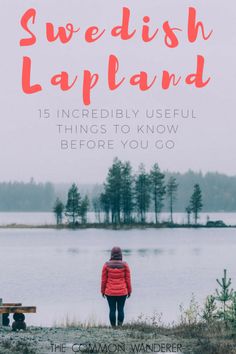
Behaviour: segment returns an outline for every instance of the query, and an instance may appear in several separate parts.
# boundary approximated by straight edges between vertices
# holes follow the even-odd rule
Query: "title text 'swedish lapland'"
[[[169,21],[164,21],[162,25],[154,30],[150,27],[151,18],[145,15],[141,21],[141,27],[131,28],[131,10],[125,6],[122,10],[122,20],[120,25],[116,25],[110,29],[93,26],[83,29],[76,27],[72,23],[68,23],[63,27],[61,26],[57,27],[52,23],[48,21],[45,25],[45,38],[47,42],[52,44],[58,40],[63,46],[76,38],[83,39],[89,46],[108,35],[113,38],[124,41],[130,41],[136,37],[143,43],[155,42],[159,44],[159,39],[162,38],[162,43],[168,48],[173,49],[178,47],[183,37],[190,44],[194,43],[199,39],[200,33],[202,41],[207,41],[211,36],[213,31],[207,32],[202,22],[197,20],[197,11],[193,6],[188,9],[188,22],[186,31],[180,27],[172,27]],[[152,75],[145,70],[127,75],[123,75],[119,57],[112,52],[107,59],[107,86],[109,91],[114,91],[126,85],[131,86],[137,86],[140,91],[147,91],[157,84],[164,90],[181,84],[193,85],[197,88],[204,88],[210,81],[211,77],[204,78],[205,58],[202,54],[197,55],[196,62],[191,73],[179,75],[163,69],[159,75]],[[81,85],[83,101],[85,105],[91,105],[91,93],[97,86],[101,80],[101,74],[85,69],[80,75],[70,74],[66,71],[62,71],[52,75],[49,79],[50,86],[57,86],[63,91],[69,91],[77,85]],[[24,13],[21,19],[21,28],[27,33],[28,37],[20,40],[20,47],[37,46],[37,35],[34,31],[34,25],[37,19],[37,9],[31,8]],[[33,66],[32,59],[28,56],[23,56],[22,75],[22,89],[25,94],[33,94],[41,91],[46,87],[41,82],[33,83],[31,81],[32,69],[36,70]]]

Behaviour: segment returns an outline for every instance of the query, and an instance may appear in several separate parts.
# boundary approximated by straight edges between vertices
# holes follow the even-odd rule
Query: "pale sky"
[[[38,1],[0,0],[1,8],[0,20],[1,32],[1,118],[0,143],[1,181],[14,180],[28,181],[32,176],[38,181],[94,183],[102,182],[114,157],[131,161],[135,168],[143,161],[148,168],[157,161],[163,170],[179,171],[183,172],[189,169],[206,171],[216,171],[236,176],[235,154],[236,150],[235,132],[236,128],[235,106],[236,54],[236,4],[234,0],[224,2],[217,0],[200,1],[148,0],[113,1],[107,0],[42,0]],[[109,54],[115,54],[119,59],[120,65],[118,77],[129,77],[142,70],[146,70],[150,76],[157,75],[157,82],[149,92],[142,92],[126,83],[119,89],[112,93],[107,90],[107,71]],[[212,81],[202,90],[182,84],[165,92],[160,87],[161,73],[165,70],[184,76],[195,71],[197,55],[203,55],[205,59],[205,80],[209,75]],[[126,110],[132,117],[132,111],[138,111],[137,117],[128,119],[102,118],[56,119],[56,109],[75,110],[80,113],[85,108],[91,113],[91,109]],[[45,22],[52,22],[58,27],[70,22],[81,29],[69,44],[47,43],[45,35]],[[203,21],[207,32],[213,29],[213,34],[209,40],[205,42],[200,37],[196,43],[190,44],[187,40],[187,16],[190,5],[196,7],[198,20]],[[121,24],[122,6],[128,6],[131,11],[130,27],[138,29],[135,38],[126,42],[110,37],[109,32],[113,26]],[[67,151],[60,149],[60,139],[75,140],[115,140],[113,149],[90,150],[85,148]],[[27,35],[20,26],[20,20],[25,11],[33,6],[37,12],[35,24],[31,28],[37,37],[37,45],[30,47],[19,47],[19,40]],[[32,60],[32,80],[43,85],[43,91],[33,95],[26,95],[21,89],[22,61],[23,56],[29,56]],[[146,119],[145,112],[158,109],[162,110],[185,109],[193,110],[198,119]],[[100,80],[91,95],[92,105],[84,108],[82,98],[82,75],[84,70],[100,73]],[[71,91],[61,93],[58,88],[50,85],[51,77],[63,70],[68,72],[72,80],[78,74],[78,81]],[[162,25],[167,19],[173,27],[179,27],[183,30],[178,36],[180,43],[179,47],[172,49],[166,48],[163,42],[163,34]],[[94,125],[98,125],[101,131],[97,134],[58,134],[57,127],[59,123],[69,125]],[[140,38],[142,19],[145,15],[151,18],[150,25],[151,29],[159,28],[159,32],[155,40],[150,43],[143,43]],[[94,44],[85,43],[83,33],[91,24],[107,30],[103,37]],[[137,125],[148,125],[161,129],[173,124],[178,134],[137,134]],[[148,138],[149,144],[148,150],[124,148],[120,141],[143,140],[144,145]],[[175,149],[155,149],[155,142],[160,139],[164,141],[175,140]],[[130,125],[131,133],[121,135],[114,135],[114,124]],[[39,118],[39,109],[49,109],[52,117],[48,120]]]

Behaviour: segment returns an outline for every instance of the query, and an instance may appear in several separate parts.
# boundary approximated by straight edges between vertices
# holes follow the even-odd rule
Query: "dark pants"
[[[116,309],[118,312],[118,325],[122,325],[122,324],[124,320],[124,307],[127,296],[126,295],[122,296],[109,296],[107,295],[106,297],[108,301],[110,312],[109,316],[111,325],[114,326],[116,325]]]

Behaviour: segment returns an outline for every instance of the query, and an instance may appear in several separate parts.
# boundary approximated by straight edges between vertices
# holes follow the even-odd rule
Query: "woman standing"
[[[115,327],[117,323],[120,327],[123,323],[124,319],[124,307],[126,298],[130,297],[132,289],[131,286],[131,281],[130,270],[128,264],[122,260],[122,252],[120,247],[113,247],[111,251],[111,256],[109,261],[105,263],[102,270],[101,289],[102,296],[107,298],[109,306],[110,312],[109,316],[111,325]],[[116,320],[116,309],[118,312],[118,323]]]

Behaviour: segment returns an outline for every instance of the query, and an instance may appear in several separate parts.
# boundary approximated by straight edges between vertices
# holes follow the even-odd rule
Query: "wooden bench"
[[[13,313],[13,317],[14,321],[12,325],[12,329],[15,331],[20,329],[25,330],[26,328],[25,317],[24,313],[36,313],[36,307],[34,306],[24,306],[23,307],[21,303],[2,303],[1,298],[0,301],[0,326],[9,326],[10,321],[9,319],[9,315]]]

